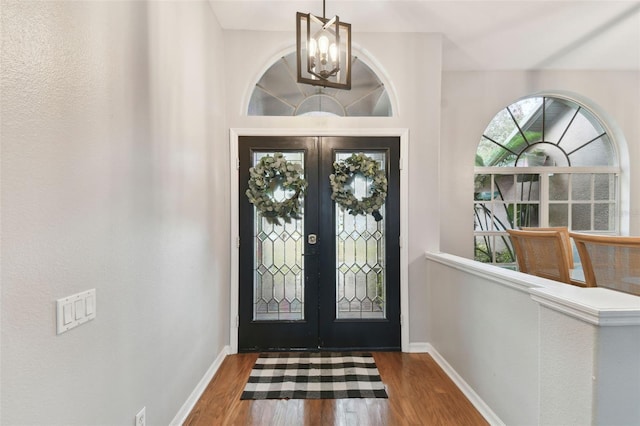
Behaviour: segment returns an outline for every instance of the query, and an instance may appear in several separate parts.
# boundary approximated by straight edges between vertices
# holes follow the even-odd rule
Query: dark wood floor
[[[363,426],[384,425],[482,425],[488,424],[463,394],[428,354],[412,354],[396,352],[374,352],[374,357],[383,381],[387,386],[389,399],[291,400],[240,400],[241,394],[258,354],[240,354],[227,356],[220,368],[186,420],[184,426],[207,425],[272,425],[276,426],[299,425],[359,425]]]

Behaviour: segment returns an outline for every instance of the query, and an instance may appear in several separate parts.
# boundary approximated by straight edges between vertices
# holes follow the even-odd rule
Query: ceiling
[[[471,0],[464,1],[406,0],[326,0],[326,17],[336,15],[352,25],[353,40],[357,46],[357,32],[412,32],[439,33],[443,35],[443,67],[448,70],[570,69],[597,70],[640,70],[640,1],[508,0],[497,1]],[[238,30],[289,31],[294,35],[296,11],[322,15],[322,0],[208,0],[223,29]]]

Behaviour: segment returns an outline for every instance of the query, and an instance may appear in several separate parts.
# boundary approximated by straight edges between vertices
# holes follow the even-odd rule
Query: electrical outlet
[[[135,426],[146,426],[146,407],[144,407],[136,414],[135,419]]]

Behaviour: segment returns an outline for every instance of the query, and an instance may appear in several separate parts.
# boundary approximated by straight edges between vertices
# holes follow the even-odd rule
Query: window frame
[[[536,93],[518,99],[496,112],[480,136],[476,152],[476,160],[485,139],[516,155],[515,163],[504,166],[487,166],[475,165],[474,170],[474,183],[478,175],[492,176],[489,200],[478,199],[474,193],[473,207],[474,215],[474,259],[478,259],[478,238],[490,236],[490,263],[515,269],[515,254],[510,262],[504,262],[505,256],[496,257],[497,237],[502,238],[507,246],[512,247],[506,230],[499,230],[500,226],[519,228],[517,215],[518,205],[538,204],[538,227],[549,227],[550,206],[554,204],[568,204],[567,225],[572,230],[573,212],[571,206],[575,204],[590,204],[590,229],[583,232],[602,234],[620,235],[622,229],[623,191],[625,183],[622,172],[618,134],[603,120],[602,115],[589,106],[586,102],[575,97],[556,93]],[[511,213],[506,212],[507,218],[506,224],[502,222],[497,228],[494,181],[496,175],[537,175],[539,199],[520,203],[516,200],[512,204],[510,200],[499,201],[506,206],[513,205]],[[569,175],[592,174],[590,200],[573,200],[572,177],[569,181],[567,200],[550,200],[550,189],[549,177],[555,173]],[[547,130],[545,122],[548,100],[557,100],[575,105],[575,114],[564,130],[559,141],[546,140],[545,134]],[[571,126],[574,119],[582,109],[586,112],[582,114],[589,121],[604,131],[592,140],[588,140],[578,148],[568,153],[560,147],[560,143]],[[550,143],[561,149],[567,155],[568,165],[531,165],[517,165],[521,156],[532,146],[541,143]],[[611,165],[573,166],[569,156],[605,135],[611,150],[609,160]],[[511,136],[503,141],[495,141],[487,132],[506,112],[515,123],[515,129]],[[596,200],[594,189],[595,177],[598,173],[613,177],[615,188],[608,200]],[[606,230],[595,230],[596,219],[595,208],[599,204],[613,205],[613,224]],[[518,110],[517,104],[523,101],[541,97],[540,112],[530,112],[525,121],[515,117],[512,111]],[[537,114],[542,118],[541,140],[528,141],[525,133],[530,130],[521,125]],[[489,212],[483,207],[483,211],[489,215],[493,229],[479,231],[475,228],[482,223],[477,216],[479,205],[491,203]],[[511,151],[508,147],[509,142],[519,133],[524,139],[527,145],[518,152]]]
[[[554,167],[542,166],[540,167],[474,167],[474,176],[479,175],[493,176],[498,175],[537,175],[539,179],[539,200],[529,200],[525,203],[520,203],[516,199],[514,205],[531,204],[538,204],[538,227],[550,227],[549,221],[549,207],[553,204],[566,204],[570,207],[575,204],[589,204],[591,209],[590,218],[590,229],[581,231],[606,235],[620,235],[620,211],[621,179],[620,166],[574,167]],[[571,175],[588,174],[593,176],[598,174],[614,176],[615,182],[615,188],[611,197],[607,200],[596,200],[594,194],[594,184],[591,185],[591,195],[589,200],[572,200],[571,180],[570,180],[567,200],[551,200],[549,196],[550,185],[549,180],[550,176],[557,173]],[[613,229],[605,230],[596,230],[594,224],[594,206],[600,204],[613,204],[614,208],[613,218],[614,222]],[[504,238],[509,239],[508,233],[504,230],[477,230],[474,225],[473,239],[481,237]],[[497,262],[496,247],[494,243],[491,253],[491,264],[514,269],[516,268],[515,256],[512,262]],[[489,203],[491,204],[490,212],[494,212],[494,197],[489,200],[473,200],[474,214],[478,205]],[[568,228],[572,230],[572,215],[570,209],[568,215]],[[516,229],[520,227],[520,224],[516,224]],[[477,257],[474,249],[474,259]]]

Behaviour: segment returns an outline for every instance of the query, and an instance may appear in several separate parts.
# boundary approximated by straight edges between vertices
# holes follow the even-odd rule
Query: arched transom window
[[[270,116],[329,115],[338,116],[392,116],[392,110],[389,97],[384,85],[373,70],[356,57],[352,55],[352,90],[342,90],[297,83],[296,78],[296,57],[294,52],[280,58],[265,72],[256,85],[251,97],[247,115]]]
[[[524,227],[566,226],[575,231],[616,234],[619,229],[619,168],[616,148],[602,121],[591,111],[574,100],[553,96],[538,96],[520,100],[497,113],[484,131],[477,149],[474,179],[474,244],[476,260],[515,267],[514,253],[506,230]]]

